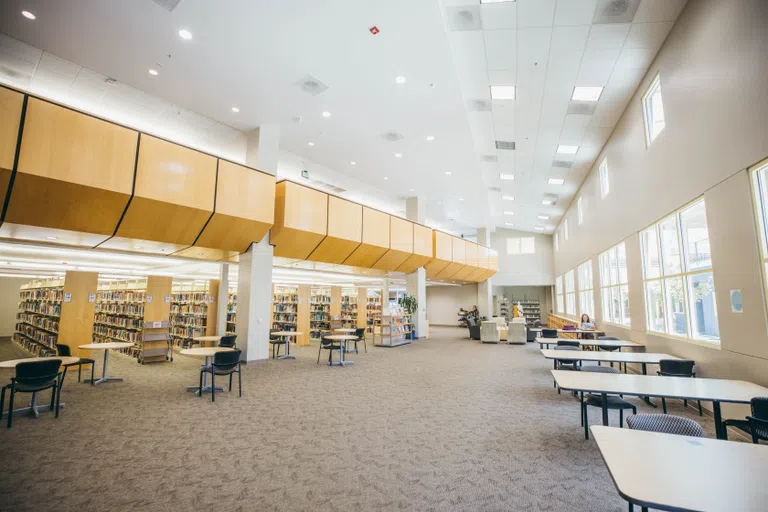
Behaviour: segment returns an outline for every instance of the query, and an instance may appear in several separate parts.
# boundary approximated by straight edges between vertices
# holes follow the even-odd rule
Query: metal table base
[[[208,372],[203,373],[203,382],[202,393],[209,392],[213,389],[208,380]],[[187,386],[186,391],[195,391],[195,396],[200,396],[201,387],[197,386]],[[205,361],[205,366],[210,366],[211,362],[211,356],[206,356]],[[224,391],[224,387],[215,386],[215,391]]]
[[[96,385],[107,382],[123,381],[123,378],[115,377],[111,377],[107,376],[108,364],[108,357],[109,349],[105,349],[103,363],[102,374],[101,378],[95,380],[87,379],[83,382],[90,383]]]
[[[291,344],[290,340],[291,336],[284,336],[286,349],[285,350],[285,355],[281,356],[277,356],[279,360],[290,359],[295,359],[295,356],[290,354],[290,344]]]

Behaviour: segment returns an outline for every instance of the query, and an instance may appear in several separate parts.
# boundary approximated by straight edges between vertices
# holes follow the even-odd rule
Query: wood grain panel
[[[464,240],[465,250],[465,256],[466,266],[464,267],[454,275],[454,279],[464,280],[468,280],[468,276],[479,269],[477,265],[478,261],[477,250],[477,244],[468,240]]]
[[[24,95],[6,88],[0,87],[0,197],[5,198],[7,191],[14,162],[23,103]]]
[[[441,271],[436,276],[440,278],[453,278],[466,264],[466,246],[463,239],[451,236],[452,253],[451,262]]]
[[[328,195],[322,192],[288,181],[278,182],[275,188],[275,206],[274,225],[271,231],[270,241],[275,247],[274,256],[290,258],[306,259],[325,237],[327,233]]]
[[[303,334],[295,337],[297,345],[310,345],[310,309],[311,285],[305,284],[299,285],[297,290],[299,303],[297,306],[297,331]]]
[[[478,261],[477,268],[473,272],[468,275],[466,279],[473,282],[480,282],[484,280],[483,278],[488,271],[488,248],[479,244],[477,247]]]
[[[216,335],[216,330],[218,311],[218,307],[217,305],[220,300],[228,301],[228,295],[225,291],[222,298],[220,291],[220,280],[208,280],[208,287],[209,301],[207,311],[207,317],[205,335],[210,336]]]
[[[356,328],[363,328],[367,327],[367,288],[357,288],[357,298],[358,302],[357,309],[357,319]]]
[[[5,221],[0,228],[0,238],[15,240],[42,241],[62,245],[85,247],[94,247],[109,238],[109,235],[87,233],[43,227],[15,224]]]
[[[363,206],[363,221],[362,242],[343,263],[346,265],[359,267],[370,268],[386,253],[390,246],[390,223],[388,214],[375,210]]]
[[[330,289],[330,303],[329,312],[331,317],[337,317],[341,316],[341,309],[342,291],[341,287],[333,286]]]
[[[432,259],[433,251],[433,232],[430,228],[414,223],[413,226],[414,234],[413,241],[413,254],[408,257],[403,264],[399,266],[396,270],[400,272],[411,273],[417,269],[426,265]]]
[[[432,230],[433,242],[433,258],[426,266],[426,272],[428,277],[435,278],[451,263],[453,246],[451,236],[443,232]]]
[[[169,321],[170,313],[170,302],[165,302],[165,297],[171,295],[172,287],[172,277],[168,276],[148,276],[147,283],[146,294],[153,297],[152,302],[146,302],[144,305],[144,322],[165,321]]]
[[[168,243],[183,246],[191,246],[211,215],[211,211],[198,209],[160,201],[134,196],[117,231],[117,237]]]
[[[361,243],[362,239],[363,214],[361,205],[329,195],[328,210],[328,220],[327,235],[308,258],[309,260],[336,264],[342,264]]]
[[[81,350],[76,347],[92,342],[95,302],[89,302],[89,295],[97,293],[98,281],[98,273],[93,272],[67,271],[65,275],[64,286],[64,294],[70,294],[70,302],[63,301],[61,305],[61,315],[59,323],[59,330],[58,341],[63,344],[69,345],[74,356],[81,357],[88,357],[91,351]]]
[[[403,264],[413,253],[413,223],[395,216],[390,216],[390,248],[372,267],[376,269],[388,271],[394,271]]]

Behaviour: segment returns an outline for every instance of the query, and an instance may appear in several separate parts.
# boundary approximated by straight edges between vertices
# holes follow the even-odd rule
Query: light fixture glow
[[[496,100],[514,100],[516,93],[516,87],[508,85],[492,85],[490,88],[491,99]]]
[[[450,176],[452,173],[450,171],[446,171],[445,174],[446,175]]]
[[[46,236],[45,238],[48,240],[58,240],[58,237],[54,236]]]
[[[149,69],[149,73],[150,75],[157,76],[159,72],[154,69]]]
[[[387,178],[386,176],[382,179],[387,180],[388,180],[388,176]]]
[[[514,199],[514,196],[504,195],[502,195],[502,200],[511,201],[515,200]]]
[[[511,226],[510,227],[514,225],[514,224],[509,222],[505,222],[506,227],[507,226]]]
[[[459,197],[458,200],[460,201],[464,201],[464,198],[463,197]]]
[[[192,36],[191,32],[186,29],[182,29],[178,31],[179,36],[183,39],[186,40],[191,40]]]
[[[543,231],[544,229],[544,227],[542,226],[535,226],[534,230],[535,229],[537,231]]]
[[[36,16],[32,13],[26,10],[21,12],[21,14],[26,18],[31,20],[35,20],[36,18]]]
[[[540,220],[548,220],[549,218],[549,216],[543,215],[539,215],[538,218]]]
[[[600,97],[604,87],[582,87],[578,86],[574,88],[571,100],[582,101],[587,101],[594,102],[598,101]]]
[[[402,153],[395,153],[394,157],[395,156],[397,158],[402,158],[403,154],[402,156]]]
[[[426,137],[426,140],[429,141],[434,141],[435,139],[436,138],[432,135],[430,135]]]
[[[312,147],[316,144],[313,142],[308,142],[308,146]]]
[[[517,1],[515,0],[480,0],[480,3],[483,4],[502,3],[509,3]]]
[[[241,110],[237,107],[233,107],[231,108],[232,112],[237,113],[241,112],[239,111]]]
[[[321,113],[324,118],[328,118],[331,117],[331,113],[328,111],[325,111]]]
[[[356,163],[355,161],[351,161],[350,164],[351,165],[353,166],[357,164]]]
[[[564,183],[564,179],[558,178],[549,178],[548,183],[550,185],[563,185]]]
[[[514,214],[514,212],[510,211],[504,211],[503,214],[506,215],[513,216]]]
[[[553,204],[552,200],[547,199],[543,199],[545,200],[542,200],[542,205],[551,205]]]
[[[579,146],[569,145],[558,145],[557,149],[557,153],[562,154],[567,154],[572,155],[576,154],[579,148]]]
[[[514,176],[515,175],[511,174],[500,173],[499,176],[500,179],[505,180],[514,180]]]
[[[398,76],[395,78],[395,82],[398,84],[403,84],[406,82],[406,78],[403,76]]]

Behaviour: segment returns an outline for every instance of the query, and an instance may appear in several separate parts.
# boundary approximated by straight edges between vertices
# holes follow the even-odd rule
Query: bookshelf
[[[236,291],[230,291],[228,294],[227,308],[226,313],[227,316],[226,319],[225,331],[227,335],[236,335],[236,323],[237,301],[237,295]]]
[[[358,312],[358,294],[357,289],[351,288],[347,289],[342,289],[341,304],[341,320],[344,326],[354,328],[357,326]]]
[[[141,339],[141,335],[144,325],[144,309],[146,298],[146,280],[133,280],[129,281],[122,281],[100,282],[96,293],[94,314],[93,343],[100,343],[116,341],[131,342],[137,345]],[[131,356],[136,355],[136,347],[121,350],[119,351]]]
[[[179,346],[184,338],[211,335],[215,334],[216,322],[216,296],[218,292],[218,281],[196,281],[192,282],[173,282],[170,303],[170,336],[175,345]]]
[[[368,333],[373,334],[377,327],[381,325],[382,319],[382,311],[381,294],[377,291],[369,289],[368,288],[366,300],[366,312]]]
[[[508,322],[510,319],[510,306],[509,301],[506,297],[502,297],[499,302],[500,316],[505,318]]]
[[[532,323],[537,320],[540,320],[540,304],[539,300],[526,299],[524,300],[518,300],[513,302],[518,306],[518,309],[523,317],[525,318],[526,323]]]
[[[18,310],[16,317],[17,321],[12,339],[23,348],[32,354],[40,356],[45,356],[55,354],[58,337],[62,303],[64,295],[64,280],[56,280],[38,281],[20,286]]]
[[[327,333],[330,329],[330,324],[331,314],[330,316],[331,303],[330,288],[312,287],[310,295],[310,340],[319,340],[323,333]]]
[[[410,343],[408,337],[411,333],[411,315],[404,313],[400,307],[391,307],[391,312],[387,315],[382,315],[380,327],[380,341],[376,343],[376,334],[374,334],[374,345],[378,347],[386,347],[390,348],[405,345]]]
[[[273,301],[272,330],[296,331],[297,321],[298,292],[296,287],[286,286],[278,286],[274,286]]]

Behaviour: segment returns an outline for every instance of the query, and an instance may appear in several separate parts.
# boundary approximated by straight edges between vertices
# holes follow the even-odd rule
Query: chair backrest
[[[236,344],[237,335],[228,335],[226,336],[222,336],[222,337],[219,342],[219,347],[235,348],[235,342]]]
[[[320,339],[321,345],[323,346],[327,346],[331,345],[335,343],[335,340],[328,339],[327,336],[323,335],[322,335]]]
[[[574,351],[578,351],[581,349],[577,346],[567,345],[559,345],[554,347],[554,350],[565,350]]]
[[[768,397],[756,397],[752,398],[750,402],[752,417],[759,420],[768,420]]]
[[[580,347],[580,342],[576,340],[560,340],[556,343],[558,347],[568,346],[573,347]]]
[[[678,416],[665,414],[636,414],[627,417],[627,424],[630,429],[698,437],[703,437],[703,429],[698,423],[690,419]]]
[[[69,357],[71,356],[71,350],[69,346],[64,344],[57,344],[56,347],[58,356]]]
[[[603,373],[618,374],[621,372],[617,368],[606,366],[587,365],[581,367],[581,371],[591,372],[596,373]]]
[[[466,320],[468,326],[473,326],[477,325],[477,322],[475,318],[471,316],[469,318],[468,316]]]
[[[213,363],[216,368],[222,370],[227,370],[233,368],[239,364],[240,360],[241,350],[237,349],[230,351],[224,351],[215,353]]]
[[[365,336],[366,332],[366,328],[357,328],[355,332],[355,336],[361,339]]]
[[[694,373],[693,371],[695,364],[693,360],[663,359],[659,361],[659,375],[668,376],[693,377]]]
[[[58,375],[62,360],[53,358],[52,359],[44,358],[40,359],[34,359],[29,362],[23,362],[16,365],[15,372],[16,370],[15,381],[19,383],[32,386],[42,384],[52,380]]]
[[[533,324],[534,327],[537,328],[541,327],[541,321],[539,320],[535,320]]]
[[[618,337],[610,336],[598,336],[597,340],[619,340],[619,338]]]
[[[557,338],[557,330],[555,329],[551,329],[544,328],[541,332],[542,338]]]

